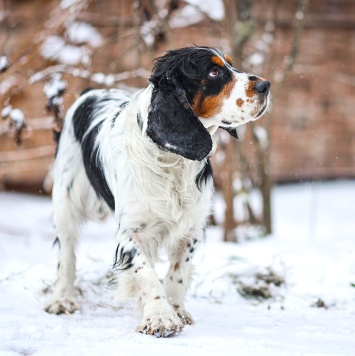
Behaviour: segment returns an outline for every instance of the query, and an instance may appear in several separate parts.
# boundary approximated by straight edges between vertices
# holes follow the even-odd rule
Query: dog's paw
[[[191,314],[184,310],[182,310],[180,309],[176,311],[179,317],[184,325],[191,325],[195,322],[194,321],[192,317]]]
[[[172,309],[171,311],[163,313],[157,313],[154,315],[148,315],[144,316],[141,324],[137,327],[137,331],[141,333],[149,335],[153,335],[157,337],[167,337],[179,334],[183,329],[184,325],[182,321]]]
[[[75,300],[67,298],[63,299],[57,300],[55,300],[50,303],[45,309],[46,312],[53,314],[71,314],[75,312],[77,310],[79,310],[79,306],[76,302]]]

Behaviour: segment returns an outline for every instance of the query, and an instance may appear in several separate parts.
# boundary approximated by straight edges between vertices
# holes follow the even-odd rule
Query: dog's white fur
[[[80,224],[88,218],[102,218],[110,211],[104,200],[100,199],[88,179],[83,162],[81,145],[75,137],[72,119],[75,112],[88,98],[97,97],[96,115],[86,135],[101,122],[101,128],[95,142],[102,165],[107,183],[115,199],[114,217],[118,225],[117,240],[119,244],[117,252],[121,259],[116,267],[120,296],[137,298],[142,308],[143,318],[137,330],[158,336],[166,336],[180,332],[185,324],[192,324],[192,319],[184,305],[185,294],[191,279],[192,266],[191,261],[197,246],[202,240],[213,191],[213,182],[210,176],[200,188],[196,183],[196,177],[205,167],[207,158],[200,161],[191,160],[162,149],[146,135],[153,85],[147,87],[132,96],[121,90],[92,90],[81,96],[68,111],[61,136],[55,163],[53,195],[54,219],[57,236],[60,242],[58,276],[51,302],[47,308],[50,313],[71,313],[78,309],[74,291],[75,269],[75,252]],[[231,127],[236,127],[248,121],[256,119],[255,112],[262,114],[262,107],[267,104],[267,99],[260,100],[257,94],[253,103],[247,101],[246,88],[249,82],[247,73],[232,72],[236,83],[230,96],[225,101],[218,116],[199,119],[211,135],[213,146],[209,155],[214,154],[217,144],[217,130],[223,119],[231,122]],[[170,267],[162,285],[154,270],[154,265],[160,248],[167,248],[170,260]],[[241,97],[245,103],[243,114],[239,113],[235,101]],[[113,125],[109,119],[121,110]],[[137,124],[137,112],[142,118],[142,127]],[[129,102],[122,110],[122,102]]]

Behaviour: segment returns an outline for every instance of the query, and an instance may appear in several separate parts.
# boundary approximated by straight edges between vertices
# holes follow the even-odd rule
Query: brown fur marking
[[[213,55],[211,59],[212,63],[213,63],[221,67],[225,66],[224,65],[224,62],[219,56],[215,55],[214,56]]]
[[[206,97],[203,101],[201,97],[201,93],[198,93],[195,97],[192,106],[193,110],[198,117],[207,118],[215,115],[219,113],[221,109],[223,104],[223,100],[229,97],[234,87],[235,83],[234,77],[231,82],[227,83],[222,90],[218,95]]]
[[[255,93],[254,89],[254,85],[255,83],[251,81],[249,81],[248,87],[247,87],[245,91],[246,91],[246,94],[248,98],[249,98],[253,97]]]
[[[236,103],[238,107],[242,107],[244,103],[244,100],[240,98],[238,98],[236,102]]]
[[[176,262],[175,266],[174,264],[174,270],[175,272],[179,269],[180,265],[179,267],[179,262]]]
[[[229,55],[225,55],[225,58],[228,64],[231,64],[229,65],[233,66],[233,62],[230,56]]]

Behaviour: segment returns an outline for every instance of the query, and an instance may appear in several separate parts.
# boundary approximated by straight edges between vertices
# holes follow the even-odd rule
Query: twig
[[[16,272],[4,278],[0,279],[0,283],[6,281],[7,281],[18,275],[22,275],[23,274],[35,266],[33,265],[31,266],[29,266],[25,269],[21,271]]]

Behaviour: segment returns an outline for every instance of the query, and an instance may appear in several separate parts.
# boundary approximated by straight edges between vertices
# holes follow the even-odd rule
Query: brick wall
[[[305,24],[305,30],[302,37],[299,55],[293,73],[289,75],[287,82],[280,96],[275,103],[275,119],[272,132],[272,153],[273,171],[276,179],[282,181],[314,178],[355,177],[355,113],[353,96],[355,73],[355,19],[353,15],[355,11],[355,2],[347,0],[318,0],[310,2],[311,6]],[[283,25],[277,35],[278,57],[282,58],[284,50],[288,48],[288,33],[292,31],[289,27],[288,9],[285,5],[285,13],[280,20]]]

